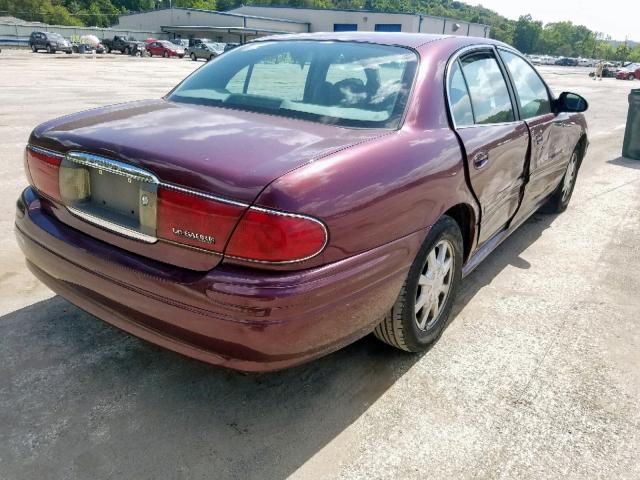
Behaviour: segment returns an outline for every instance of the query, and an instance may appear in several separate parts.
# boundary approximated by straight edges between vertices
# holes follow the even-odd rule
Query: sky
[[[535,0],[531,1],[513,0],[469,0],[465,2],[474,5],[480,5],[493,10],[508,18],[517,19],[520,15],[531,14],[534,20],[540,20],[545,23],[569,20],[575,24],[584,25],[595,32],[602,32],[609,35],[615,40],[624,40],[627,36],[629,40],[640,41],[640,0]]]

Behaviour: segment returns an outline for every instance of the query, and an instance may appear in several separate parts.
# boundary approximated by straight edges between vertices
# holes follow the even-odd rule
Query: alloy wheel
[[[419,330],[426,331],[436,324],[451,289],[454,269],[454,252],[452,244],[447,240],[442,239],[429,253],[419,278],[415,302],[415,320]]]

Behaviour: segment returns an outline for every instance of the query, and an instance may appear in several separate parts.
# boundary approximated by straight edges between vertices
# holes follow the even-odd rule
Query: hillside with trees
[[[446,0],[172,0],[172,6],[226,10],[242,5],[285,5],[299,7],[360,9],[428,14],[491,25],[491,37],[514,46],[525,53],[530,53],[618,60],[640,61],[640,45],[632,47],[623,42],[614,42],[602,34],[568,21],[544,24],[528,15],[523,15],[516,21],[508,19],[494,11],[480,6],[472,6],[460,1]],[[52,24],[97,26],[104,27],[114,24],[120,14],[169,6],[169,0],[0,0],[0,15],[9,15],[28,20],[34,20]]]

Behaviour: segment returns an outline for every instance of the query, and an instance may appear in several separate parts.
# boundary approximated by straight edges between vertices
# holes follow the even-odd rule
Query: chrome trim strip
[[[64,154],[54,151],[34,146],[27,144],[27,148],[37,153],[39,153],[63,159],[65,156]]]
[[[71,151],[66,154],[66,158],[74,162],[93,168],[107,171],[114,174],[124,176],[142,182],[158,184],[159,180],[156,176],[147,171],[137,167],[121,162],[104,157],[83,152]]]
[[[79,151],[72,151],[65,154],[28,145],[29,149],[60,158],[67,158],[72,161],[81,164],[94,168],[102,169],[108,172],[133,178],[143,182],[154,183],[162,187],[223,203],[248,208],[251,204],[225,198],[165,182],[161,182],[155,175],[148,171],[132,165],[105,157]]]
[[[251,206],[247,211],[254,210],[272,214],[297,218],[302,218],[316,223],[320,225],[324,231],[325,241],[321,248],[315,253],[306,257],[294,260],[280,261],[270,261],[249,259],[226,254],[226,248],[225,249],[224,257],[252,263],[257,263],[271,265],[281,265],[297,263],[316,257],[324,251],[329,241],[328,230],[326,226],[323,222],[316,218],[302,214],[297,214],[255,206]],[[238,223],[239,225],[242,220],[243,214]]]
[[[176,242],[172,240],[159,237],[158,241],[162,243],[166,243],[178,247],[198,252],[216,256],[221,257],[225,257],[221,252],[217,252],[212,250],[209,250],[188,244]]]
[[[162,187],[180,192],[189,194],[200,197],[219,202],[246,208],[250,206],[250,204],[242,202],[231,200],[202,192],[183,187],[173,184],[163,182],[159,182],[159,186]]]
[[[139,232],[105,220],[69,206],[67,206],[68,211],[74,215],[92,224],[113,232],[148,243],[156,243],[158,239],[155,237],[144,234]]]

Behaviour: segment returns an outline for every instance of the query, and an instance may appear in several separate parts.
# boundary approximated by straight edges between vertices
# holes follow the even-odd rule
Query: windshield
[[[279,41],[275,42],[257,42],[226,53],[191,75],[169,95],[168,100],[260,112],[345,126],[377,128],[397,128],[402,118],[417,65],[417,55],[406,48],[351,42],[308,41]]]

